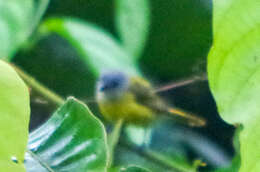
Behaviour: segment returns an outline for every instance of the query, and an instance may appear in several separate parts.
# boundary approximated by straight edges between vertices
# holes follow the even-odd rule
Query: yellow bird
[[[108,72],[101,75],[97,84],[96,95],[96,99],[101,112],[104,117],[108,120],[114,122],[121,119],[125,122],[140,125],[147,124],[156,119],[160,114],[174,117],[178,116],[186,119],[190,125],[195,126],[205,126],[205,120],[201,118],[188,113],[176,108],[173,108],[168,105],[156,94],[155,90],[148,81],[140,77],[136,76],[129,76],[122,72]]]

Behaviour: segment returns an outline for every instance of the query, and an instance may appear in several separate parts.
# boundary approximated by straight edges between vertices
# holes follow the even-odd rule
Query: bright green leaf
[[[119,171],[121,172],[149,172],[149,170],[139,167],[135,166],[129,166],[131,167],[123,168]]]
[[[26,147],[28,136],[28,130],[30,113],[29,98],[29,93],[27,87],[17,74],[14,69],[6,63],[0,60],[0,133],[0,171],[7,172],[21,172],[25,170],[23,163]],[[16,163],[12,161],[12,159],[16,161]]]
[[[138,58],[142,52],[143,48],[144,48],[148,32],[150,21],[150,15],[149,0],[116,0],[116,9],[115,7],[116,13],[116,25],[119,32],[120,37],[124,46],[129,53],[134,57],[131,58]]]
[[[101,72],[109,70],[117,70],[126,71],[132,74],[136,74],[140,72],[135,68],[134,60],[130,58],[127,54],[119,44],[112,36],[112,35],[97,27],[86,22],[80,21],[80,20],[64,18],[64,19],[53,18],[46,21],[42,28],[43,31],[54,32],[65,38],[77,51],[82,60],[84,61],[88,69],[96,76]]]
[[[240,123],[243,125],[243,131],[241,131],[240,137],[241,165],[240,172],[253,172],[260,171],[260,111],[259,107],[260,101],[260,84],[259,86],[260,78],[260,51],[259,47],[260,43],[260,2],[255,0],[232,0],[228,1],[224,0],[214,0],[214,15],[213,19],[214,29],[214,44],[210,52],[208,59],[208,70],[210,86],[216,101],[220,115],[226,121],[233,124]]]
[[[88,171],[93,172],[99,172],[106,171],[107,163],[107,145],[105,129],[103,125],[90,111],[84,104],[70,97],[65,104],[57,110],[51,118],[39,128],[30,134],[28,149],[30,150],[26,160],[26,164],[27,172],[48,172],[53,171],[57,172],[66,171],[84,172]]]
[[[1,43],[0,50],[0,58],[11,58],[14,53],[19,46],[25,41],[28,36],[31,29],[33,7],[34,3],[33,0],[0,0],[0,39]]]

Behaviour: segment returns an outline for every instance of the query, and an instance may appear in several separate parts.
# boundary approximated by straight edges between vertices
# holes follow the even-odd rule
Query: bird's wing
[[[198,117],[192,114],[186,112],[180,109],[174,108],[169,107],[160,97],[156,95],[155,91],[149,83],[149,82],[141,78],[137,77],[132,77],[130,80],[131,84],[130,82],[129,91],[135,95],[136,102],[151,109],[155,112],[162,112],[172,117],[180,117],[185,120],[187,121],[183,123],[186,123],[192,126],[203,126],[207,123],[206,122],[203,118]]]
[[[167,111],[168,107],[166,105],[156,94],[153,88],[150,84],[149,82],[142,78],[138,77],[132,77],[130,78],[129,91],[132,92],[135,96],[136,101],[140,104],[148,107],[152,109],[156,112],[163,112]]]

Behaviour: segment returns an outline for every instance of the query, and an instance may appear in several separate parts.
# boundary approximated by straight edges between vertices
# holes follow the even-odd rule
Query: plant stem
[[[123,123],[123,119],[119,119],[121,120],[118,120],[115,124],[113,129],[109,136],[108,140],[109,152],[110,156],[109,161],[109,166],[110,168],[113,162],[114,150],[118,143],[122,127]]]
[[[45,98],[50,101],[54,103],[59,106],[63,104],[64,104],[65,100],[63,98],[56,94],[52,91],[37,81],[31,76],[24,71],[13,64],[12,65],[21,78],[27,83],[27,85],[40,94]]]
[[[38,162],[49,172],[55,172],[50,166],[41,159],[40,158],[39,156],[35,155],[35,153],[34,153],[30,150],[25,151],[33,158]]]

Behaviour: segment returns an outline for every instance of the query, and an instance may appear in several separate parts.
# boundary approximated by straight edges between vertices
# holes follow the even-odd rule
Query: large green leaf
[[[43,172],[56,171],[54,172],[69,171],[84,172],[88,171],[93,172],[99,172],[106,171],[108,154],[107,153],[107,146],[105,130],[102,124],[89,110],[86,106],[73,98],[69,98],[63,106],[58,109],[50,119],[39,128],[30,134],[28,149],[29,149],[26,161],[26,167],[28,172]]]
[[[240,171],[243,172],[253,172],[260,171],[260,111],[259,107],[260,101],[260,69],[260,51],[259,47],[260,43],[260,2],[256,0],[232,0],[228,1],[224,0],[214,0],[214,44],[210,52],[208,59],[208,70],[210,86],[216,101],[220,115],[226,121],[233,124],[240,123],[242,124],[244,128],[240,135],[241,166]]]
[[[28,136],[28,131],[30,111],[29,100],[29,94],[28,89],[24,83],[16,73],[9,65],[4,62],[0,60],[0,141],[0,171],[10,172],[25,171],[23,163],[26,147]],[[15,161],[13,163],[12,159]]]
[[[107,32],[91,24],[75,19],[64,18],[64,19],[53,18],[46,21],[43,25],[42,30],[49,32],[54,32],[58,34],[64,38],[76,49],[79,54],[80,58],[84,61],[87,67],[96,76],[101,72],[108,70],[119,70],[126,71],[133,74],[139,73],[135,67],[134,60],[130,58],[124,50],[114,38]]]
[[[116,0],[116,9],[115,7],[116,13],[116,25],[119,32],[120,37],[124,46],[129,53],[134,56],[131,58],[138,58],[142,52],[143,49],[145,45],[147,34],[148,36],[148,32],[150,21],[150,15],[149,0]]]
[[[33,17],[32,12],[33,14],[33,7],[34,3],[33,0],[7,0],[9,1],[4,0],[0,0],[0,31],[1,29],[0,36],[0,41],[2,42],[0,48],[0,58],[8,58],[12,57],[12,56],[16,50],[25,40],[28,36],[32,28]]]

